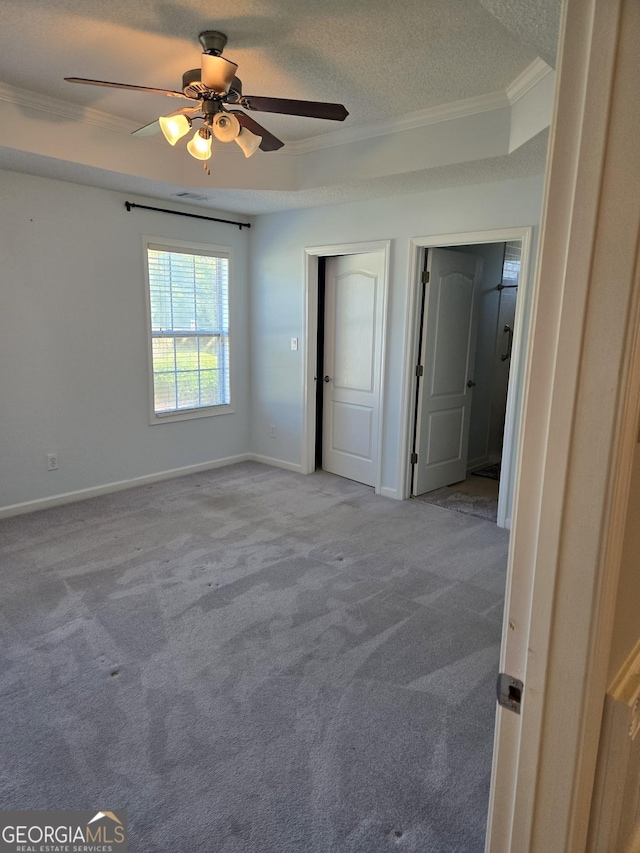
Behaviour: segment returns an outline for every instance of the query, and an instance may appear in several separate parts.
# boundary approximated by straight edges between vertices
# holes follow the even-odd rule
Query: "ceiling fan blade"
[[[140,86],[89,79],[84,78],[68,77],[65,81],[74,83],[135,91],[162,94],[172,97],[177,97],[187,99],[189,98],[184,93],[170,90]]]
[[[340,121],[344,120],[349,114],[345,107],[341,104],[330,103],[258,96],[247,96],[243,95],[239,102],[241,106],[251,110],[262,111]]]
[[[241,126],[245,128],[252,133],[262,138],[259,148],[265,152],[277,150],[283,147],[284,143],[272,134],[250,116],[242,112],[234,110],[229,110],[229,112],[234,114],[237,118]]]
[[[158,119],[152,122],[133,131],[132,131],[131,135],[145,137],[153,136],[157,134],[161,131],[160,125]]]
[[[131,135],[143,137],[153,136],[161,132],[161,128],[158,119],[133,131]],[[201,109],[199,105],[196,107],[185,107],[168,114],[166,117],[178,115],[184,115],[189,117],[193,117],[200,113]]]

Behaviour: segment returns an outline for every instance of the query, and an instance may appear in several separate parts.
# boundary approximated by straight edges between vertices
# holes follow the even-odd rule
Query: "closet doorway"
[[[412,357],[407,443],[409,460],[405,495],[496,521],[499,526],[509,527],[513,497],[515,444],[522,398],[524,341],[528,326],[522,292],[528,272],[531,229],[512,229],[507,232],[487,232],[495,239],[464,242],[464,234],[442,239],[441,245],[416,245],[411,327]]]

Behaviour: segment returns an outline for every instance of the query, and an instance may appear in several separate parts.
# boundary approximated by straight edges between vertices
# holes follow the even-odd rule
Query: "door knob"
[[[467,387],[470,388],[475,387],[476,385],[475,381],[471,380],[470,379],[467,383]]]
[[[331,382],[333,380],[327,375],[325,375],[323,379],[324,382],[327,383]]]

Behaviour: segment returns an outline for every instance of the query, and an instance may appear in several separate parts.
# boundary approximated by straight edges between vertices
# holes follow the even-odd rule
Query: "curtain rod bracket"
[[[199,219],[237,226],[240,230],[251,227],[251,223],[245,222],[240,222],[218,218],[177,211],[134,203],[125,200],[125,209],[129,212],[134,208],[138,208],[158,212],[193,218]]]

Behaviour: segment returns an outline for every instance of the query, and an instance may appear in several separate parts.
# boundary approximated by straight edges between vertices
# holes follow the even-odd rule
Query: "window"
[[[196,248],[187,244],[162,245],[146,241],[151,346],[153,422],[225,413],[231,410],[229,331],[229,251],[212,248]]]

